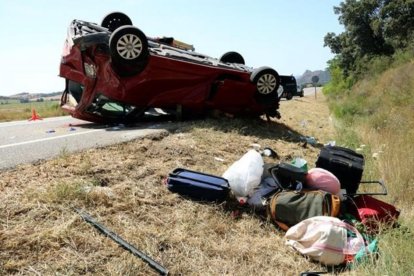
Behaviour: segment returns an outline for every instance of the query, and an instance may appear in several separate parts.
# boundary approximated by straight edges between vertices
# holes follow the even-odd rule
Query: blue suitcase
[[[206,201],[224,201],[228,196],[230,191],[230,187],[228,181],[224,178],[181,168],[177,168],[171,173],[169,175],[167,179],[167,187],[170,191],[192,199]]]

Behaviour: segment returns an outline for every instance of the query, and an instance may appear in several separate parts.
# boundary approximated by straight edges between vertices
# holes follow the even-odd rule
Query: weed
[[[82,157],[80,163],[80,167],[79,174],[83,175],[87,175],[89,173],[93,166],[93,164],[90,158],[87,154],[82,154]]]
[[[85,200],[87,196],[87,189],[85,188],[85,184],[84,184],[80,182],[59,182],[56,186],[52,187],[48,192],[48,198],[53,202],[73,202],[76,200]]]
[[[58,157],[67,161],[68,160],[70,156],[70,152],[65,145],[64,147],[62,147],[58,155]]]

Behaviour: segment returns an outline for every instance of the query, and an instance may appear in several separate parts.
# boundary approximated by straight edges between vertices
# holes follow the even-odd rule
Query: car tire
[[[291,100],[293,98],[293,94],[291,93],[287,93],[286,98],[287,100]]]
[[[228,52],[222,55],[219,60],[223,63],[234,63],[241,64],[245,65],[245,63],[244,59],[241,54],[238,53],[233,51],[234,52]]]
[[[113,68],[114,68],[116,72],[122,76],[128,76],[133,75],[143,70],[147,63],[149,55],[148,46],[148,41],[146,35],[142,31],[135,27],[131,26],[122,26],[115,30],[111,35],[109,41],[110,50]]]
[[[254,70],[250,77],[252,82],[256,85],[256,91],[255,95],[256,99],[259,103],[264,104],[271,103],[279,100],[277,91],[279,87],[280,83],[280,78],[278,73],[273,69],[269,67],[261,67]]]
[[[111,32],[115,31],[117,29],[122,26],[128,25],[132,25],[132,22],[130,18],[125,14],[121,12],[113,12],[108,14],[102,19],[101,26],[106,28]]]

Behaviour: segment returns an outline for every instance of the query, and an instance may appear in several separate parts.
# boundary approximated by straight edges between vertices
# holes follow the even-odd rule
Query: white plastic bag
[[[263,172],[263,167],[264,163],[261,155],[257,151],[253,150],[249,150],[246,154],[242,156],[239,160],[235,162],[224,172],[223,177],[228,180],[231,189],[233,193],[241,204],[247,202],[247,197],[252,194],[254,190],[260,183]]]

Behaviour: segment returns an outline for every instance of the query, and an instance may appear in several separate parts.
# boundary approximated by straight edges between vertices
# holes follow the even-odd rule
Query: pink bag
[[[328,192],[332,194],[339,195],[340,191],[340,183],[338,179],[335,175],[328,171],[324,169],[320,168],[313,168],[308,171],[308,173],[306,176],[306,186],[313,189],[317,189],[322,190]]]
[[[349,255],[353,256],[365,247],[363,238],[356,228],[334,217],[322,216],[317,216],[305,220],[293,226],[287,231],[285,236],[286,240],[286,244],[302,254],[309,257],[314,260],[326,265],[338,265],[345,262],[345,257]],[[356,234],[356,238],[347,238],[347,231],[350,231]]]

